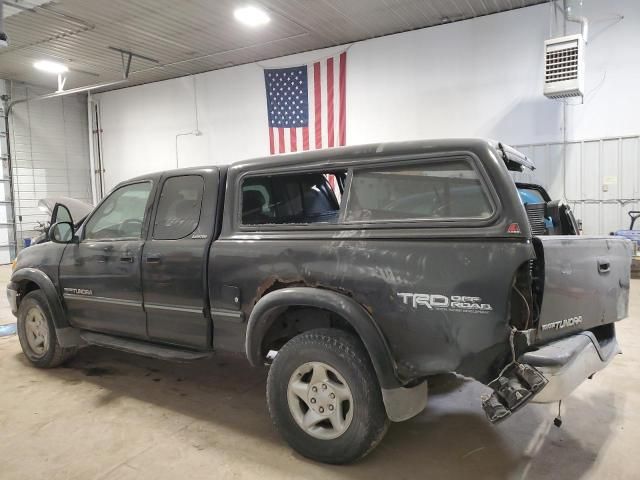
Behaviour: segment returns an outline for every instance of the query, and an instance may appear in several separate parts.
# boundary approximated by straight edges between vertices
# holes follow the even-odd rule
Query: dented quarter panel
[[[434,239],[414,239],[401,242],[382,239],[324,239],[304,240],[304,248],[292,248],[288,241],[262,239],[258,242],[249,240],[219,240],[215,245],[212,262],[216,271],[225,282],[240,285],[243,292],[256,292],[244,299],[243,308],[248,315],[261,290],[263,278],[278,278],[283,285],[291,284],[321,287],[347,293],[367,309],[382,331],[397,362],[400,373],[407,378],[463,369],[462,373],[478,375],[489,367],[504,351],[508,334],[508,300],[515,268],[531,256],[531,246],[526,243],[495,240],[471,241],[464,242]],[[483,303],[491,305],[492,310],[480,312],[439,310],[405,303],[399,292],[429,293],[450,296],[454,295],[480,297]],[[232,324],[224,325],[215,324],[214,345],[219,348],[243,351],[244,325]],[[238,268],[240,258],[245,266]]]

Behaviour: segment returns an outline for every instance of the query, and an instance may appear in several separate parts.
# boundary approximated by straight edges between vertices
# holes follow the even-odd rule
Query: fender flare
[[[248,320],[245,347],[247,357],[252,366],[258,366],[262,364],[262,357],[261,346],[264,336],[280,313],[290,306],[302,306],[319,308],[330,311],[344,318],[354,329],[362,341],[369,355],[380,384],[383,389],[398,388],[402,386],[396,373],[396,365],[385,338],[371,316],[361,305],[351,298],[339,293],[329,290],[307,287],[291,287],[278,290],[267,294],[259,300],[253,309]]]
[[[70,327],[57,290],[49,276],[41,270],[33,268],[23,268],[13,273],[11,278],[11,282],[16,283],[20,283],[26,281],[34,282],[44,293],[49,303],[53,316],[53,321],[56,329],[61,329]]]

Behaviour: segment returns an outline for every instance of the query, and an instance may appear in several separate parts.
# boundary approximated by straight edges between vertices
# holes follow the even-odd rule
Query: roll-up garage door
[[[26,102],[15,105],[10,116],[10,135],[18,249],[23,247],[26,239],[30,239],[40,234],[38,230],[40,223],[48,221],[48,215],[38,208],[38,202],[41,198],[60,196],[70,197],[89,202],[91,201],[91,190],[86,95],[71,95],[43,100]],[[26,85],[13,83],[11,96],[14,100],[51,92]]]

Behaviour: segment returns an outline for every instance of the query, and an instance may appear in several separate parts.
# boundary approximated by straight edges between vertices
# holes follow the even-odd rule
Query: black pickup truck
[[[581,236],[569,207],[550,198],[541,186],[515,183],[510,172],[534,167],[530,160],[510,147],[493,141],[463,139],[366,145],[241,161],[232,165],[176,170],[142,176],[119,184],[77,228],[71,221],[53,224],[48,242],[21,251],[8,288],[23,352],[35,367],[54,367],[69,359],[80,346],[97,345],[165,359],[196,360],[217,351],[243,352],[252,366],[268,365],[267,402],[276,427],[293,448],[305,456],[329,463],[347,463],[366,455],[382,438],[390,421],[403,421],[421,412],[427,403],[429,377],[449,371],[474,378],[494,389],[481,403],[491,422],[501,421],[530,401],[555,402],[569,395],[583,380],[605,367],[619,351],[613,324],[627,316],[631,243],[623,238]]]

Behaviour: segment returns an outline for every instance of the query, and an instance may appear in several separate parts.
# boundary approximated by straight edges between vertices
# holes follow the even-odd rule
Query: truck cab
[[[67,221],[51,226],[50,242],[21,251],[7,292],[17,318],[23,352],[36,367],[54,367],[71,358],[77,349],[92,344],[170,360],[194,361],[220,351],[244,353],[252,366],[268,365],[267,400],[273,420],[284,438],[301,454],[322,461],[344,464],[361,457],[382,439],[389,421],[403,421],[419,413],[427,405],[429,377],[449,371],[472,377],[494,389],[481,403],[491,422],[502,421],[531,401],[555,402],[569,395],[583,380],[607,365],[619,351],[614,324],[627,316],[631,246],[625,238],[581,236],[569,207],[551,199],[540,185],[515,183],[510,173],[534,166],[532,161],[506,145],[487,140],[461,139],[367,145],[248,160],[225,167],[190,168],[146,175],[118,184],[79,227]]]

